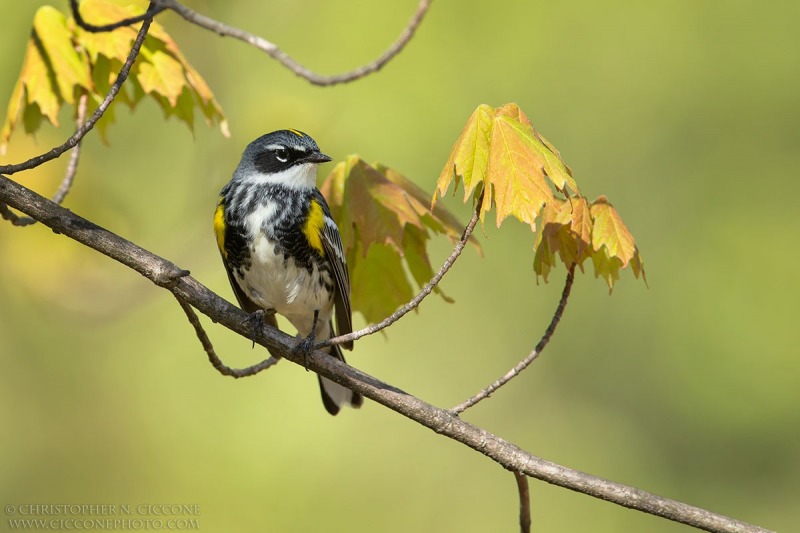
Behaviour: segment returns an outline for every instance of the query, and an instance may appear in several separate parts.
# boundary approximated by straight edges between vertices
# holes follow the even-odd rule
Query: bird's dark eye
[[[284,163],[288,161],[289,157],[289,150],[284,147],[277,147],[274,151],[276,157],[280,162]]]

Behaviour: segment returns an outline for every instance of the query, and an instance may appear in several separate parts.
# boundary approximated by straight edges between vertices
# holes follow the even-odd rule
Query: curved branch
[[[531,353],[522,360],[503,376],[475,395],[469,398],[460,404],[450,409],[451,414],[457,415],[488,397],[494,392],[515,377],[529,366],[541,353],[547,345],[563,315],[574,279],[575,263],[572,263],[569,269],[560,301],[558,306],[544,335]]]
[[[68,164],[63,178],[59,187],[52,197],[52,201],[60,205],[68,194],[75,177],[80,154],[81,145],[80,140],[72,150]],[[0,216],[5,219],[11,222],[12,225],[22,227],[32,225],[38,221],[30,217],[21,217],[10,211],[5,204],[0,203]],[[87,92],[83,91],[78,99],[76,122],[77,127],[81,126],[85,120],[88,98]]]
[[[315,343],[315,349],[320,349],[329,346],[357,340],[365,336],[376,333],[389,326],[417,307],[435,288],[444,276],[451,268],[462,252],[472,234],[479,219],[484,195],[483,190],[476,203],[474,214],[465,229],[461,237],[440,269],[412,300],[399,308],[387,318],[376,324],[372,324],[360,330]]]
[[[153,18],[146,18],[141,26],[130,52],[117,77],[103,100],[87,121],[77,128],[74,134],[62,144],[45,153],[18,164],[0,166],[0,174],[13,174],[17,172],[37,167],[44,163],[60,157],[64,153],[78,145],[82,138],[90,131],[112,103],[129,74],[131,68],[138,55],[143,42],[151,24]]]
[[[174,11],[190,23],[194,24],[223,36],[231,37],[247,43],[264,52],[297,75],[315,85],[322,86],[330,86],[353,81],[366,76],[379,70],[401,52],[410,41],[430,7],[432,0],[421,0],[415,12],[409,22],[395,42],[379,57],[370,63],[344,73],[328,76],[318,74],[302,65],[282,50],[275,44],[249,32],[230,26],[201,14],[183,5],[176,0],[160,0],[160,4],[164,7]]]
[[[55,231],[94,249],[142,274],[157,285],[170,291],[180,299],[229,329],[270,349],[272,353],[298,364],[306,363],[308,369],[337,382],[442,435],[462,443],[488,457],[505,468],[537,479],[627,507],[713,532],[743,532],[764,533],[768,530],[696,507],[556,464],[538,457],[489,432],[462,420],[446,410],[438,408],[347,365],[323,352],[313,352],[306,357],[292,350],[294,338],[273,328],[260,328],[255,332],[248,314],[226,301],[192,278],[174,264],[110,232],[8,179],[0,175],[0,201],[38,220]]]
[[[96,25],[86,22],[80,13],[78,4],[78,0],[70,0],[70,5],[74,20],[84,30],[94,33],[109,32],[122,27],[133,25],[153,17],[166,9],[166,6],[160,4],[158,0],[152,1],[146,12],[141,15],[124,19],[113,23],[101,25]]]
[[[177,295],[173,293],[180,306],[184,311],[190,324],[194,327],[196,334],[208,356],[209,360],[213,367],[223,375],[235,378],[249,377],[269,368],[278,363],[280,360],[272,356],[255,365],[241,369],[235,369],[227,366],[220,360],[215,351],[212,344],[192,307]],[[183,276],[176,276],[178,278]]]

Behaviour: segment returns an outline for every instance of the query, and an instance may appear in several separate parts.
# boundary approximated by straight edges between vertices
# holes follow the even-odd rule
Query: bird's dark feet
[[[249,314],[248,318],[242,323],[249,323],[251,331],[251,335],[252,347],[255,348],[255,340],[258,333],[264,324],[264,317],[276,314],[275,309],[264,310],[263,308],[258,310]]]
[[[297,354],[302,355],[303,359],[303,364],[304,368],[308,371],[307,362],[307,358],[313,351],[316,340],[316,334],[312,331],[308,336],[301,340],[297,342],[293,348],[293,352]]]
[[[313,352],[316,339],[316,332],[319,314],[319,310],[315,310],[313,320],[311,331],[308,336],[301,340],[293,347],[292,351],[295,353],[303,356],[303,366],[308,372],[307,361],[307,356]]]

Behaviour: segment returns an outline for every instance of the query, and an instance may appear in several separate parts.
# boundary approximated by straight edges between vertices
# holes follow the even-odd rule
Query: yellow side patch
[[[221,196],[214,216],[214,230],[216,237],[218,247],[223,257],[227,259],[227,254],[225,248],[225,227],[224,208],[223,199]]]
[[[302,229],[305,236],[310,246],[319,252],[323,256],[325,255],[322,243],[322,231],[324,224],[324,216],[322,207],[318,201],[312,200],[310,204],[308,215]]]

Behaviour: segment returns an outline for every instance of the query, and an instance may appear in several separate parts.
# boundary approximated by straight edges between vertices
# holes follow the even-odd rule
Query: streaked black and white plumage
[[[261,136],[247,146],[231,180],[221,191],[214,222],[218,246],[233,290],[242,309],[250,313],[260,310],[274,311],[286,317],[303,339],[311,338],[314,315],[318,313],[316,339],[323,340],[334,336],[333,319],[335,314],[337,335],[351,332],[350,285],[340,234],[324,198],[316,186],[317,166],[332,159],[321,152],[313,138],[297,130],[280,130]],[[360,395],[326,378],[319,377],[323,403],[328,412],[335,416],[343,405],[360,406],[364,400]],[[339,345],[327,350],[332,355],[344,361]],[[274,327],[278,327],[274,314],[267,314],[264,319]],[[351,350],[352,342],[341,346]]]

